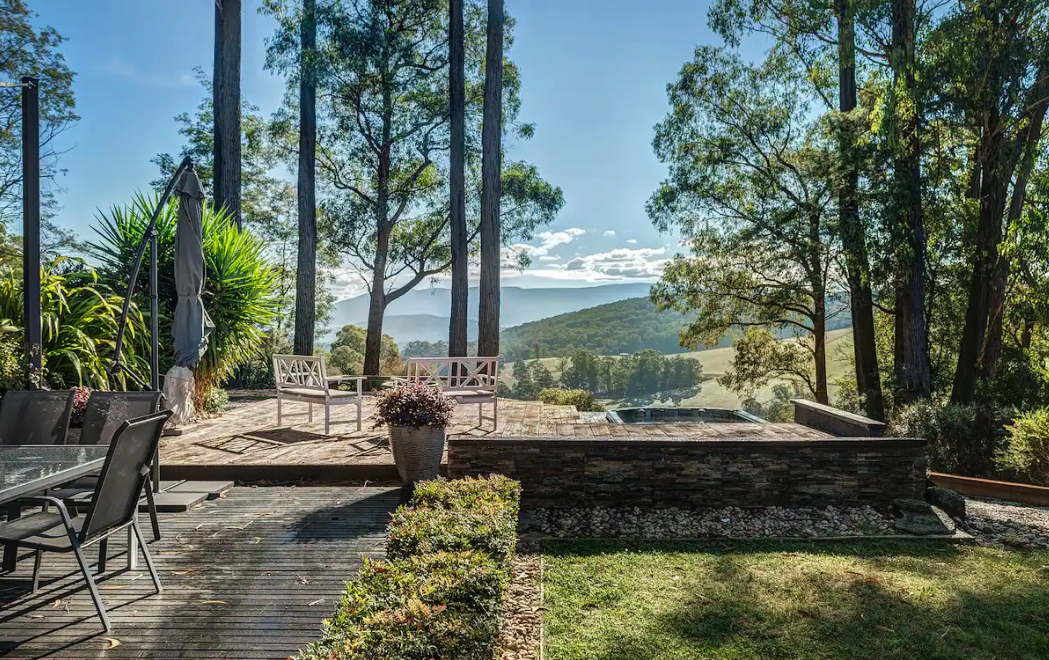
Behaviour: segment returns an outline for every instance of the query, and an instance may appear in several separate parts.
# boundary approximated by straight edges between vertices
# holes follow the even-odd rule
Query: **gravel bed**
[[[824,508],[797,508],[769,507],[761,509],[745,509],[734,507],[696,510],[672,508],[660,509],[643,509],[639,508],[535,509],[525,515],[525,526],[539,533],[559,537],[596,538],[738,538],[858,536],[895,534],[892,515],[867,506],[850,508],[829,506]]]
[[[1049,508],[1044,508],[1005,502],[999,500],[966,498],[966,521],[956,520],[961,528],[974,536],[979,544],[996,547],[1039,548],[1049,550]]]
[[[512,559],[510,584],[504,599],[504,611],[498,643],[497,659],[502,660],[540,660],[542,601],[541,559],[536,555],[517,555]]]

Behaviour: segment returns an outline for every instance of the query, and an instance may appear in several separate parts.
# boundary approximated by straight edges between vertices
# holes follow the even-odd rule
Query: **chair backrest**
[[[88,401],[79,442],[82,445],[108,445],[119,427],[124,421],[143,417],[159,411],[162,393],[155,391],[125,392],[95,391],[91,394]]]
[[[324,356],[273,355],[275,381],[278,389],[294,388],[299,389],[309,389],[328,392],[328,384]]]
[[[408,358],[407,363],[407,375],[409,380],[426,384],[439,386],[443,389],[474,389],[497,390],[499,369],[499,357],[455,357],[453,358]]]
[[[149,464],[158,447],[165,422],[171,415],[172,411],[164,411],[123,422],[111,440],[106,459],[96,486],[91,506],[81,530],[81,541],[84,542],[112,528],[131,523],[149,473]]]
[[[65,444],[75,394],[71,389],[58,391],[10,391],[6,393],[0,406],[0,445],[48,445]]]

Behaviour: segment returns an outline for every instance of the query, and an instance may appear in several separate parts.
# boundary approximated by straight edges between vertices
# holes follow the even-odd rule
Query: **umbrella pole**
[[[159,320],[158,315],[159,311],[158,280],[158,240],[155,228],[150,237],[151,260],[150,269],[151,329],[151,388],[155,391],[161,391],[160,384],[159,361]],[[160,493],[160,477],[159,444],[153,458],[153,493]]]

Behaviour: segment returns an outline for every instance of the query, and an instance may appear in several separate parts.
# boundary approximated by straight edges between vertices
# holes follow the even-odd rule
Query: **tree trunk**
[[[215,205],[229,210],[238,228],[243,228],[240,210],[241,190],[241,104],[240,81],[241,47],[241,0],[216,0],[215,13],[215,43],[213,80],[214,128],[214,176],[213,193]]]
[[[450,152],[450,217],[451,239],[451,312],[449,335],[449,356],[458,357],[467,355],[468,299],[469,286],[468,271],[468,254],[465,197],[465,73],[463,0],[449,0],[449,66],[451,137]]]
[[[826,317],[824,296],[820,294],[814,302],[815,308],[813,318],[813,329],[815,380],[815,395],[818,403],[829,404],[826,349]]]
[[[1027,186],[1034,167],[1037,148],[1049,103],[1049,64],[1042,63],[1037,72],[1035,82],[1030,91],[1021,122],[1022,127],[1017,137],[1018,146],[1023,152],[1013,185],[1006,223],[1006,231],[1021,218],[1025,203]],[[1004,330],[1004,321],[1007,289],[1011,263],[1007,255],[999,255],[991,288],[988,329],[980,372],[980,378],[987,381],[994,380],[1000,362]]]
[[[300,123],[297,188],[298,206],[298,252],[296,276],[296,307],[294,341],[294,353],[298,355],[312,355],[314,351],[314,342],[316,315],[316,256],[317,244],[315,182],[316,142],[316,89],[312,66],[312,56],[316,43],[315,0],[304,0],[302,23],[300,27],[301,48],[300,63]]]
[[[860,218],[858,195],[859,169],[858,160],[853,152],[856,139],[849,119],[843,118],[839,156],[843,165],[839,193],[840,222],[850,296],[857,389],[863,400],[866,416],[883,421],[885,416],[875,335],[873,296],[871,286],[866,231]],[[844,115],[857,107],[855,64],[854,0],[837,0],[839,72],[839,110]]]
[[[502,99],[503,57],[503,35],[504,13],[503,0],[488,0],[488,11],[484,108],[482,135],[482,180],[480,242],[481,254],[479,329],[478,356],[498,356],[500,341],[500,259],[501,245],[500,234]]]
[[[915,36],[914,28],[915,12],[914,0],[892,0],[892,35],[891,62],[896,93],[906,95],[908,103],[895,103],[893,120],[896,133],[897,150],[894,156],[894,176],[897,193],[896,231],[902,240],[896,287],[895,342],[895,379],[901,403],[908,403],[931,396],[931,374],[925,315],[925,297],[924,276],[926,245],[922,209],[921,158],[919,127],[920,112],[916,109],[915,89],[916,85]]]

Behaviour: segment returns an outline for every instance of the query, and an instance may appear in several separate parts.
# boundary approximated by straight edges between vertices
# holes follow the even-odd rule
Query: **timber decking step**
[[[177,492],[168,491],[154,494],[157,511],[164,513],[180,513],[185,512],[209,498],[207,492]],[[140,513],[148,511],[146,501],[144,498],[140,503],[139,509]]]
[[[209,500],[218,498],[221,494],[233,488],[235,482],[229,481],[185,481],[164,490],[167,492],[188,493],[206,493]]]

